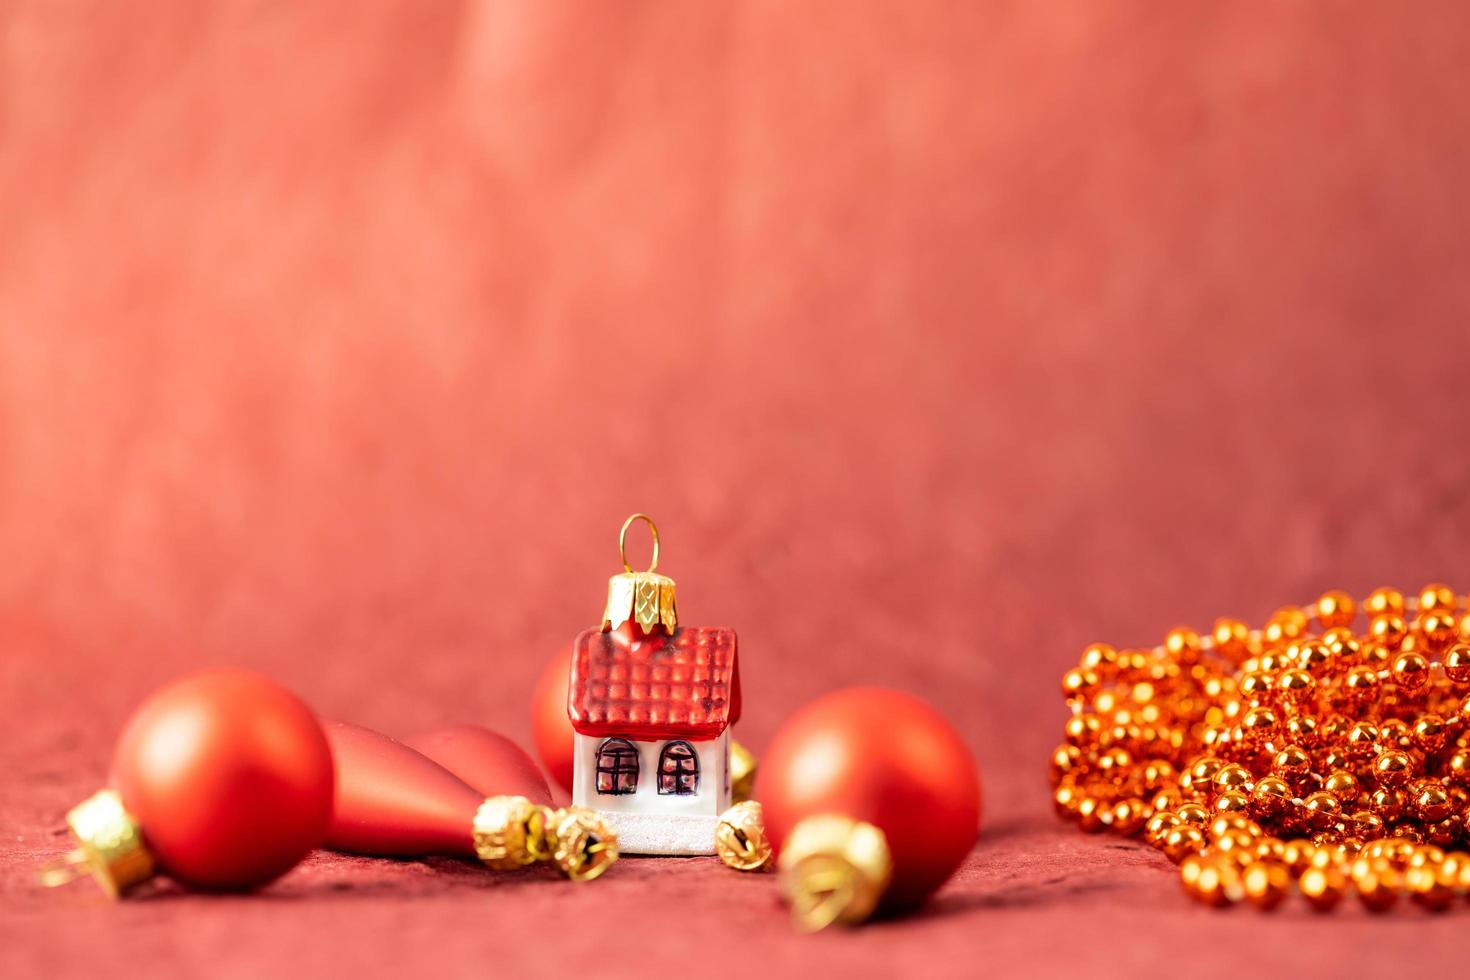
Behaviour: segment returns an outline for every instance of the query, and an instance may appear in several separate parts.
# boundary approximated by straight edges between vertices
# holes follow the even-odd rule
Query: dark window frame
[[[603,741],[597,751],[594,783],[596,792],[600,795],[634,795],[637,791],[641,763],[639,751],[626,739],[614,737]]]
[[[676,739],[665,743],[660,752],[657,774],[657,791],[659,795],[691,796],[698,795],[701,775],[698,753],[687,740]]]

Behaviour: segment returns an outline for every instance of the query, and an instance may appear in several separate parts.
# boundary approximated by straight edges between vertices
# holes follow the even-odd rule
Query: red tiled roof
[[[671,636],[658,631],[653,637],[637,636],[626,625],[616,631],[586,630],[575,641],[569,688],[569,717],[576,732],[592,736],[620,736],[647,740],[671,738],[702,740],[716,738],[740,716],[740,692],[735,631],[724,628],[677,628]]]

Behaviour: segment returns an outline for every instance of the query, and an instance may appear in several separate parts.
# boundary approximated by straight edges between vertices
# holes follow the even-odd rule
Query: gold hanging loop
[[[675,584],[673,580],[656,572],[660,555],[660,541],[657,527],[651,518],[640,512],[632,515],[623,523],[619,536],[619,549],[625,571],[610,577],[608,596],[603,619],[603,630],[617,629],[631,619],[646,634],[658,624],[671,633],[676,629]],[[653,549],[650,567],[642,571],[634,571],[626,555],[626,539],[629,528],[638,520],[646,521],[652,536]]]
[[[653,549],[651,563],[646,572],[655,572],[658,566],[660,549],[659,534],[655,523],[648,515],[641,513],[636,513],[627,518],[620,531],[619,540],[619,546],[620,556],[626,572],[633,573],[633,568],[629,562],[626,553],[626,537],[629,529],[634,522],[641,519],[648,525],[652,537]]]

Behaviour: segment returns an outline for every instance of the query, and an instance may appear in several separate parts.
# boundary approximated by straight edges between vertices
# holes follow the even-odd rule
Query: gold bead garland
[[[1332,590],[1307,607],[1284,607],[1257,631],[1238,620],[1220,619],[1208,635],[1178,627],[1152,650],[1117,650],[1105,644],[1091,644],[1061,684],[1072,713],[1050,763],[1056,811],[1084,831],[1140,835],[1178,865],[1185,892],[1209,906],[1228,906],[1245,900],[1260,909],[1273,909],[1295,892],[1317,910],[1328,911],[1352,893],[1372,912],[1386,911],[1402,896],[1437,912],[1470,893],[1470,855],[1452,848],[1470,846],[1470,616],[1463,596],[1437,583],[1410,597],[1388,587],[1376,590],[1359,605],[1346,593]]]

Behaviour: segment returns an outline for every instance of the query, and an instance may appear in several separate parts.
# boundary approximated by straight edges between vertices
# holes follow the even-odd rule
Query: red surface
[[[658,628],[650,634],[627,622],[615,630],[588,629],[574,640],[568,699],[568,715],[575,731],[592,737],[617,736],[647,740],[678,738],[701,740],[716,738],[740,718],[741,706],[736,632],[725,628],[679,627],[671,635]]]
[[[630,972],[645,964],[652,921],[671,960],[734,949],[726,966],[869,972],[925,960],[927,973],[1237,975],[1243,967],[1298,976],[1461,970],[1466,918],[1220,914],[1186,905],[1161,858],[1133,846],[1053,829],[1043,768],[1064,716],[1056,681],[1086,642],[1146,643],[1177,623],[1268,613],[1328,588],[1469,581],[1470,459],[1461,449],[1470,377],[1470,6],[1450,0],[1350,5],[1261,2],[478,4],[382,0],[367,5],[11,2],[0,3],[0,841],[0,973],[62,976],[105,965],[212,974],[426,970]],[[321,713],[400,735],[463,719],[524,736],[535,671],[600,616],[620,522],[637,509],[654,515],[686,619],[738,628],[747,705],[736,735],[758,752],[794,708],[839,685],[874,684],[916,691],[954,720],[984,772],[988,817],[980,848],[926,916],[842,937],[789,934],[771,884],[694,861],[632,860],[588,887],[501,881],[470,865],[319,858],[254,899],[178,897],[111,908],[85,889],[42,893],[27,869],[60,850],[63,811],[100,785],[120,725],[149,690],[200,664],[241,663],[277,677]]]

